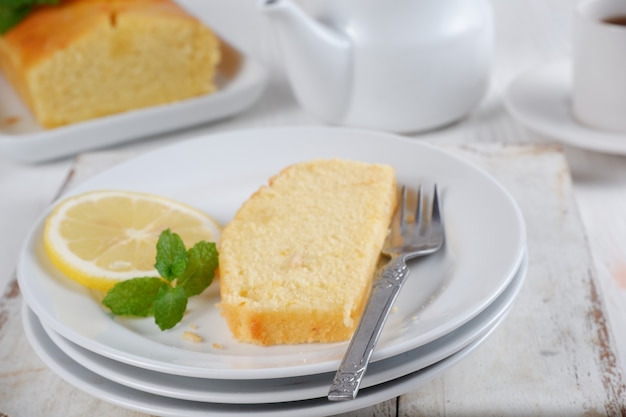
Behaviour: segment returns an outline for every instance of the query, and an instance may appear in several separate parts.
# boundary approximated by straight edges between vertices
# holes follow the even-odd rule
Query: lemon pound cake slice
[[[369,294],[375,270],[396,204],[396,182],[394,169],[390,166],[335,159],[325,159],[297,163],[282,170],[248,199],[225,228],[219,245],[221,310],[233,335],[240,341],[263,345],[342,341],[350,338],[357,325]]]
[[[55,127],[124,111],[177,101],[213,92],[216,88],[214,81],[216,68],[220,57],[219,40],[211,30],[171,0],[60,0],[59,4],[36,7],[24,20],[0,37],[0,68],[43,127]]]

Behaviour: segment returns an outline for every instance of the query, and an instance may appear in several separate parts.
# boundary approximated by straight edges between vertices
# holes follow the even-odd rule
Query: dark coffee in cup
[[[624,26],[626,26],[626,15],[622,15],[620,16],[610,17],[603,20],[603,22],[610,24]]]

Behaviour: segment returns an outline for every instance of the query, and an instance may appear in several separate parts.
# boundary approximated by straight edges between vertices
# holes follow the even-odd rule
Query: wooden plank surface
[[[508,319],[476,353],[426,387],[403,397],[400,407],[404,416],[424,415],[573,416],[626,416],[626,389],[599,292],[585,232],[581,225],[568,166],[557,148],[543,147],[521,148],[515,146],[502,149],[494,148],[493,158],[483,146],[478,153],[462,154],[482,164],[501,181],[517,200],[526,218],[529,243],[529,269],[526,282]]]
[[[552,146],[448,145],[446,149],[478,164],[494,175],[512,194],[520,206],[525,217],[528,234],[529,267],[526,282],[508,317],[489,339],[467,358],[432,381],[401,397],[344,415],[355,417],[500,415],[505,416],[535,415],[564,416],[626,416],[626,389],[605,315],[604,303],[599,293],[587,241],[574,196],[569,168],[560,148]],[[29,346],[22,331],[20,314],[21,296],[14,280],[0,300],[0,417],[59,416],[137,416],[141,414],[108,404],[83,393],[58,377],[40,361]],[[130,156],[127,152],[101,152],[79,156],[65,187],[69,188],[105,168]]]

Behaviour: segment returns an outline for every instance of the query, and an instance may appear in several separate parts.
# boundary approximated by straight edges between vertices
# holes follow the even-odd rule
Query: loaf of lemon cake
[[[350,338],[357,325],[369,294],[375,270],[396,204],[396,188],[395,171],[391,166],[336,159],[324,159],[298,163],[285,168],[250,197],[226,226],[219,242],[221,310],[233,335],[240,341],[263,345],[342,341]]]
[[[53,127],[135,109],[172,102],[213,92],[216,88],[214,80],[216,67],[220,56],[219,41],[212,31],[171,0],[61,0],[58,5],[37,6],[24,20],[0,37],[0,70],[14,87],[43,127]]]

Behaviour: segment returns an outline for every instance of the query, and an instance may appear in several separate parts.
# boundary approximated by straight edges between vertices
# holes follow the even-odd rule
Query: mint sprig
[[[21,20],[27,16],[35,5],[50,4],[57,4],[59,0],[0,0],[0,35],[5,33],[14,26],[18,24]]]
[[[180,236],[168,229],[160,234],[157,244],[157,250],[155,267],[162,277],[139,277],[119,282],[109,290],[102,302],[114,314],[120,316],[128,316],[145,317],[154,316],[155,322],[162,331],[173,327],[181,321],[184,315],[189,297],[202,293],[211,283],[218,265],[218,254],[215,243],[203,241],[196,243],[191,249],[187,250]]]

